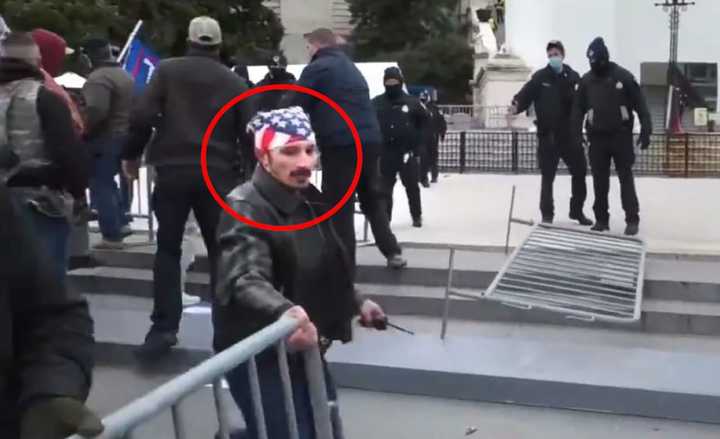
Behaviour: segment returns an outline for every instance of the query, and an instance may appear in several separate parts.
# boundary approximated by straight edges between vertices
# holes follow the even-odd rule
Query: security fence
[[[283,390],[284,406],[288,423],[289,439],[299,438],[285,339],[299,326],[299,322],[288,317],[283,317],[275,323],[258,332],[154,390],[103,419],[105,430],[97,439],[131,439],[139,436],[138,430],[167,410],[171,412],[173,437],[177,439],[189,439],[187,426],[194,416],[185,416],[180,407],[185,399],[208,384],[212,385],[220,439],[230,439],[229,423],[226,403],[221,394],[221,380],[230,370],[247,361],[252,401],[260,439],[268,437],[255,356],[274,346],[277,351]],[[319,348],[315,347],[303,354],[314,426],[317,439],[333,439],[332,416],[337,416],[334,401],[328,401],[324,371]],[[67,439],[84,439],[76,435]]]
[[[440,146],[439,159],[439,168],[444,172],[474,173],[481,172],[508,173],[537,173],[539,169],[537,158],[538,139],[536,133],[512,131],[457,131],[448,133]],[[634,171],[637,175],[683,177],[720,177],[720,134],[687,133],[678,135],[653,135],[649,149],[637,155]],[[568,171],[561,161],[560,172]]]

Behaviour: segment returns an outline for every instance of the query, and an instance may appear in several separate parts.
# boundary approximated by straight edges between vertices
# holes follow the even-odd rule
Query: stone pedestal
[[[514,96],[529,78],[531,70],[521,59],[509,54],[499,53],[491,58],[476,57],[476,68],[478,72],[473,83],[473,100],[475,115],[480,127],[487,129],[528,129],[532,124],[528,117],[522,114],[511,118],[507,117],[507,110]]]

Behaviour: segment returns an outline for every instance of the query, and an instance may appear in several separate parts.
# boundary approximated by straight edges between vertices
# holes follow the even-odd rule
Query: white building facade
[[[666,80],[664,74],[669,56],[669,14],[653,4],[661,0],[506,0],[506,41],[509,51],[523,59],[533,70],[546,65],[545,44],[552,39],[561,39],[566,47],[568,63],[583,74],[589,68],[585,53],[592,39],[600,35],[604,38],[611,54],[611,59],[631,71],[644,86],[658,86]],[[716,110],[718,82],[717,64],[720,59],[720,39],[717,35],[717,30],[720,25],[720,0],[696,0],[696,4],[681,13],[678,58],[679,64],[706,64],[702,65],[688,65],[686,73],[704,96],[712,112]]]
[[[281,47],[291,64],[302,64],[309,60],[302,35],[320,27],[330,28],[340,35],[348,37],[352,30],[350,23],[351,16],[347,2],[343,0],[268,0],[264,3],[276,12],[285,28],[285,35],[281,43]]]

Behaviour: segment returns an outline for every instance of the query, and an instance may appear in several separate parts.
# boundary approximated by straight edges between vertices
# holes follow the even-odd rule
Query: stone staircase
[[[374,246],[358,248],[358,289],[383,305],[393,321],[418,333],[414,337],[394,330],[379,334],[358,328],[354,343],[331,348],[328,358],[341,387],[382,392],[582,410],[706,422],[720,423],[720,385],[715,378],[720,350],[720,274],[715,257],[648,255],[642,320],[632,325],[582,322],[541,310],[525,311],[488,301],[454,298],[450,300],[448,335],[444,341],[439,338],[447,277],[447,250],[406,249],[411,268],[401,271],[389,271]],[[104,263],[99,268],[74,270],[69,278],[73,286],[88,295],[95,320],[100,364],[134,364],[131,348],[141,342],[150,322],[153,246],[137,246],[122,252],[100,252],[95,255]],[[185,309],[178,350],[152,367],[165,373],[179,373],[212,354],[207,259],[199,256],[187,276],[187,292],[201,296],[205,303]],[[456,252],[453,289],[476,296],[490,284],[506,257],[495,248]]]

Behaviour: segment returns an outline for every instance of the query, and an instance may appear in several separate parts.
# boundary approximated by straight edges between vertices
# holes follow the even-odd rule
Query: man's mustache
[[[290,176],[293,177],[311,177],[312,173],[312,170],[308,168],[302,168],[291,172]]]

